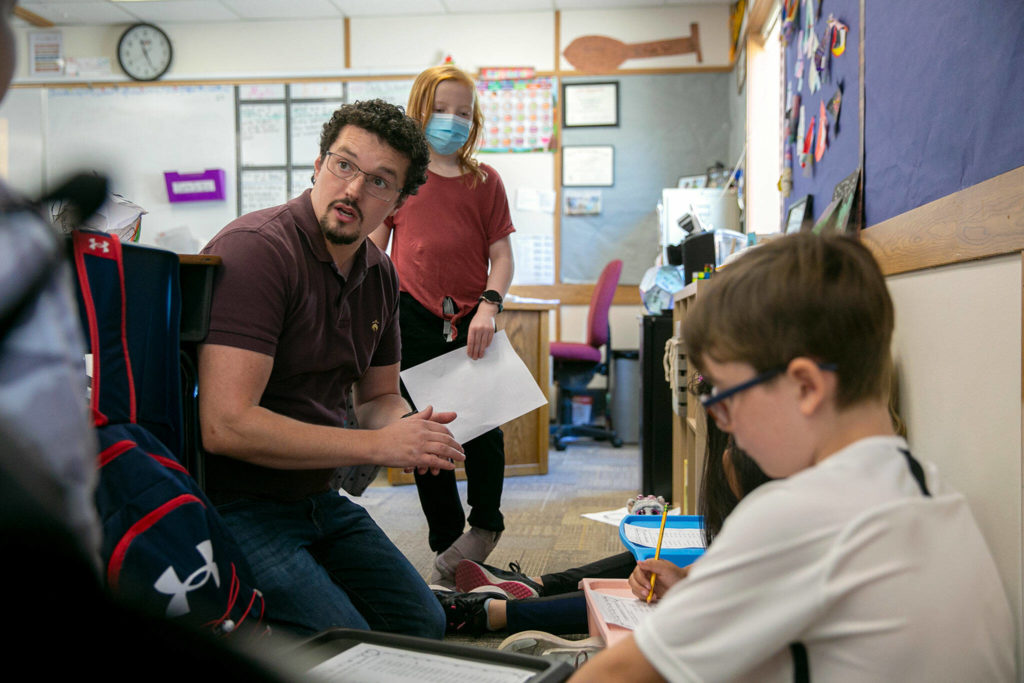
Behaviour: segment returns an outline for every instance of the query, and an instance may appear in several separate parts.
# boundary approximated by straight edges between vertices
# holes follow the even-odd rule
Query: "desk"
[[[496,317],[498,330],[505,330],[511,343],[543,391],[547,395],[550,381],[549,360],[549,313],[556,308],[555,304],[507,302],[502,313]],[[504,434],[506,459],[504,476],[516,476],[546,474],[548,469],[549,422],[549,405],[546,404],[502,426]],[[388,482],[393,485],[414,483],[414,476],[392,467],[388,472]],[[461,467],[456,469],[456,478],[465,480],[465,470]]]
[[[214,277],[217,269],[222,263],[221,257],[216,255],[194,254],[179,254],[179,276],[181,295],[181,307],[180,342],[202,342],[208,331]]]

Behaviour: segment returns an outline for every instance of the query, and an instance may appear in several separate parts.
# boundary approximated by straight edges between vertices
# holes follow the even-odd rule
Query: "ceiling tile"
[[[554,11],[556,0],[441,0],[448,13],[459,14],[482,13],[503,13],[533,11]]]
[[[630,9],[660,7],[664,7],[664,0],[555,0],[558,9],[565,10]]]
[[[236,21],[240,18],[220,2],[213,0],[161,0],[157,2],[139,2],[119,3],[123,8],[144,21],[155,23],[191,23],[229,21]]]
[[[281,0],[220,0],[223,4],[243,19],[252,20],[281,19],[338,18],[342,16],[340,10],[328,0],[290,0],[286,2]]]
[[[113,4],[93,0],[84,2],[53,2],[41,3],[25,2],[19,3],[21,7],[51,21],[57,26],[78,25],[102,25],[134,22],[134,17]]]
[[[377,0],[332,0],[333,4],[337,6],[345,16],[358,17],[417,15],[424,15],[445,14],[445,9],[440,0],[389,0],[385,2]]]

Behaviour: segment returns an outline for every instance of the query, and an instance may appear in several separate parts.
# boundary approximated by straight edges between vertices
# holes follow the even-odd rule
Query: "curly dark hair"
[[[384,142],[410,160],[401,194],[406,196],[416,194],[417,189],[427,181],[426,171],[429,160],[429,149],[419,123],[405,114],[404,108],[379,99],[372,99],[343,105],[335,111],[331,118],[323,127],[320,142],[320,159],[323,160],[345,126],[350,125],[356,126],[376,135]]]

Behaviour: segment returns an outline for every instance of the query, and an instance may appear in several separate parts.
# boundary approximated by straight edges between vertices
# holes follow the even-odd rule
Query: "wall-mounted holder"
[[[201,173],[181,174],[174,172],[164,172],[165,182],[169,203],[212,200],[224,200],[226,196],[226,172],[221,169],[209,169]]]

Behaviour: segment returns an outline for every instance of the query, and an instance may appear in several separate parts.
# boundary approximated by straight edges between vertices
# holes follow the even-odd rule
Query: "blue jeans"
[[[310,635],[332,627],[366,629],[441,639],[446,629],[443,608],[419,574],[362,507],[331,490],[291,503],[257,500],[236,500],[217,507],[251,565],[257,587],[265,594],[268,622],[297,634]]]

